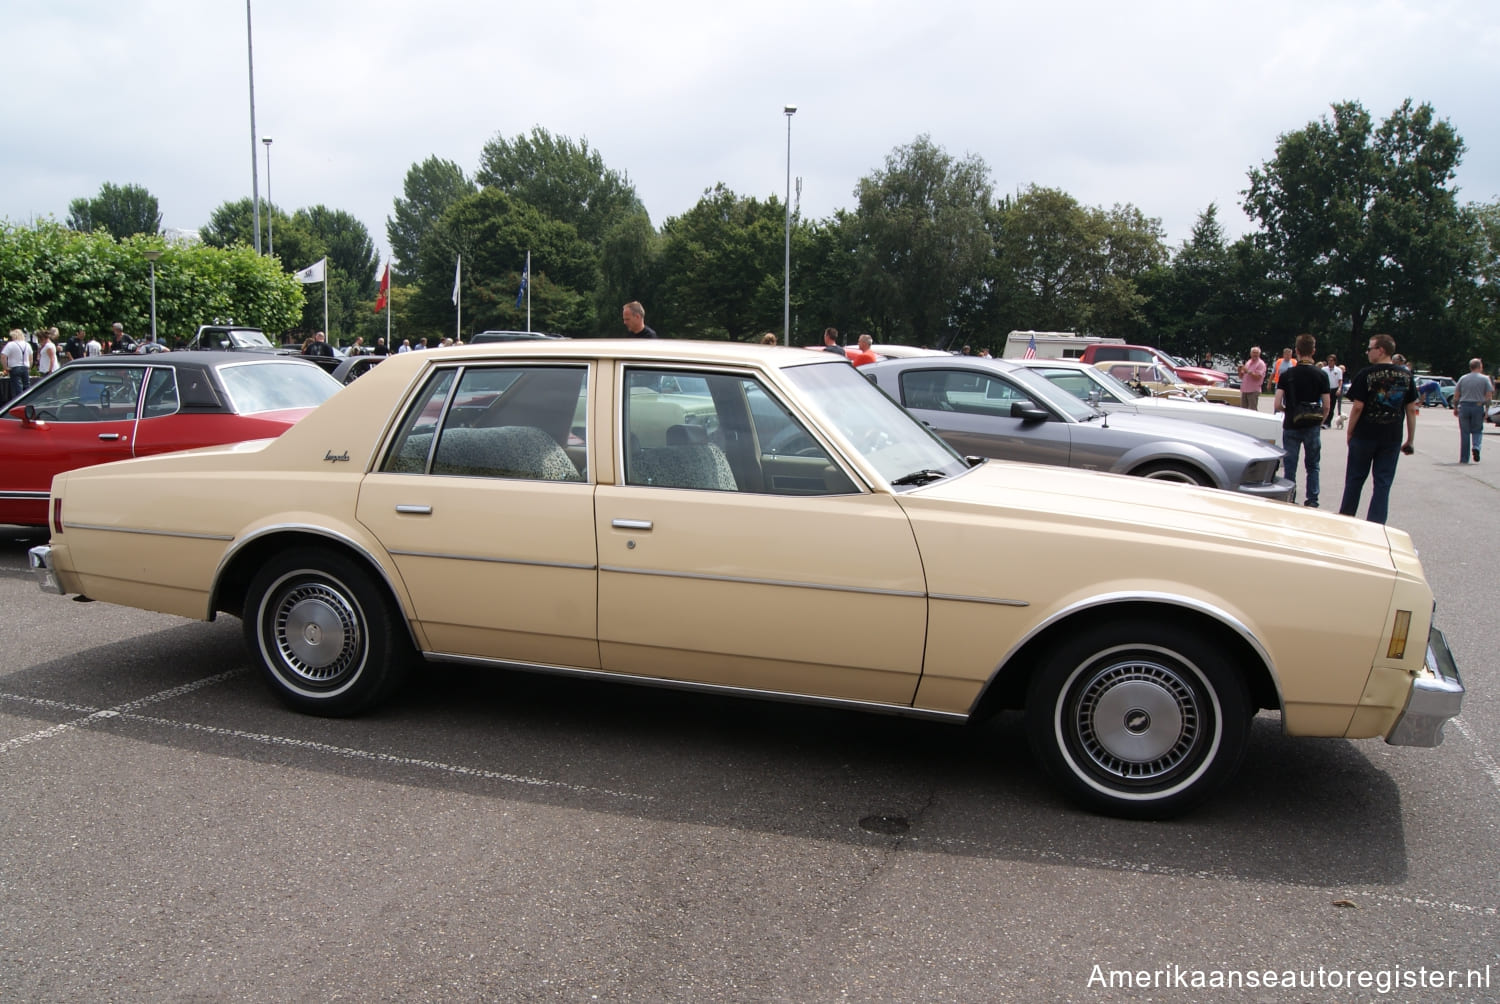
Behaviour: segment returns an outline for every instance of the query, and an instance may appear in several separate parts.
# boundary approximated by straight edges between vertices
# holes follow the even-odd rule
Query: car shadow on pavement
[[[282,708],[248,667],[235,618],[189,624],[10,673],[0,680],[0,709],[11,721],[0,743],[14,735],[17,719],[40,719],[196,752],[354,778],[668,821],[938,853],[1167,874],[1253,877],[1259,881],[1337,885],[1401,883],[1407,872],[1400,791],[1351,741],[1286,739],[1274,714],[1257,718],[1242,771],[1210,802],[1175,822],[1145,823],[1105,818],[1076,809],[1051,788],[1029,752],[1019,713],[973,728],[822,708],[498,670],[431,664],[393,702],[362,718],[321,720]],[[88,719],[87,711],[119,708],[121,713]]]

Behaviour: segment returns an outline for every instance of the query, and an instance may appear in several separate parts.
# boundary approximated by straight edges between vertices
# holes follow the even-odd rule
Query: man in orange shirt
[[[861,334],[858,339],[858,350],[847,354],[850,361],[856,367],[876,362],[880,359],[871,349],[872,339],[869,334]]]

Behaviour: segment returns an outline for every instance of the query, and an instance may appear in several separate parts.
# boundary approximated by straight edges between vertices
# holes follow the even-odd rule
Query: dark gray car
[[[1232,490],[1260,498],[1281,501],[1290,500],[1295,485],[1278,474],[1284,450],[1240,433],[1181,421],[1126,414],[1109,415],[1059,389],[1020,365],[1005,360],[960,356],[888,359],[860,370],[962,454],[1140,476]]]

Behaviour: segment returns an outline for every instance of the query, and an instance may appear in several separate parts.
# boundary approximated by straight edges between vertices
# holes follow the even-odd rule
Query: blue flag
[[[528,261],[526,266],[523,270],[520,286],[515,305],[517,309],[521,308],[525,298],[528,286],[529,274],[529,254]]]

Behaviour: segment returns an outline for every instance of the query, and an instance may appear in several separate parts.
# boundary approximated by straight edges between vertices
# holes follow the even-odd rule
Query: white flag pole
[[[388,352],[391,351],[392,342],[391,337],[391,320],[392,316],[391,303],[391,285],[390,281],[391,267],[391,260],[388,258],[385,275],[387,285],[386,296],[387,329],[386,344]]]
[[[453,298],[456,309],[456,321],[455,342],[461,341],[461,258],[461,253],[457,258],[455,276],[454,294]]]
[[[326,265],[325,263],[324,278],[324,310],[325,320],[324,331],[328,338],[332,340],[332,334],[329,330],[328,288],[329,284]]]
[[[527,252],[525,276],[526,274],[526,280],[527,326],[527,332],[532,331],[531,308],[531,288],[529,276],[531,259],[529,248]]]

